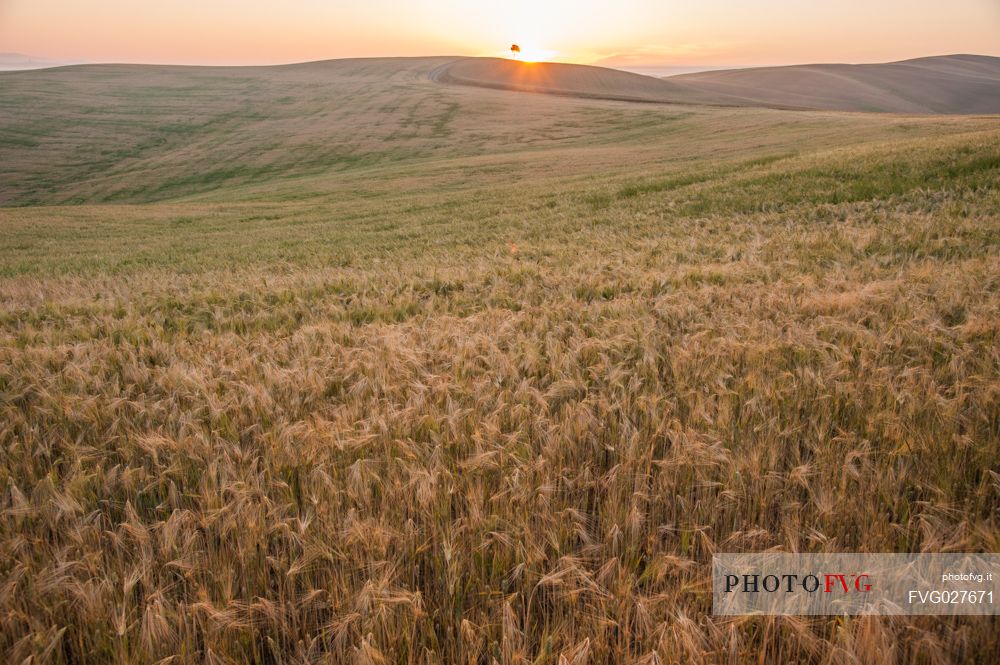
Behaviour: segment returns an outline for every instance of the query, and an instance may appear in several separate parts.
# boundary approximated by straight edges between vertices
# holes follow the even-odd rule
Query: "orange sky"
[[[356,56],[461,54],[498,56],[514,41],[542,59],[627,66],[662,65],[744,65],[813,62],[873,62],[958,52],[1000,55],[1000,0],[837,0],[823,3],[806,0],[759,0],[752,2],[709,0],[584,0],[475,2],[458,0],[340,2],[333,0],[0,0],[0,50],[60,60],[193,63],[206,64],[261,64]]]

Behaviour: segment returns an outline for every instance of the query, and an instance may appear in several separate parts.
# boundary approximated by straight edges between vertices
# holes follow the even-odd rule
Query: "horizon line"
[[[193,63],[166,61],[57,59],[45,56],[38,56],[14,52],[0,52],[0,72],[34,71],[67,67],[120,65],[207,68],[252,68],[281,67],[350,60],[449,58],[507,59],[523,62],[527,62],[495,55],[430,54],[426,55],[384,55],[348,56],[312,59],[270,62],[213,63],[201,62]],[[927,54],[892,60],[868,61],[826,61],[816,60],[790,63],[716,64],[681,64],[667,61],[659,63],[642,63],[618,65],[601,63],[626,54],[613,55],[590,62],[579,62],[567,60],[547,60],[533,61],[537,64],[566,64],[628,71],[640,69],[692,69],[715,70],[769,68],[820,65],[862,65],[893,64],[928,58],[961,57],[975,57],[1000,58],[1000,54],[961,52]],[[4,57],[19,57],[28,60],[23,65],[38,65],[18,67],[21,63],[8,63],[15,66],[9,69],[5,68]]]

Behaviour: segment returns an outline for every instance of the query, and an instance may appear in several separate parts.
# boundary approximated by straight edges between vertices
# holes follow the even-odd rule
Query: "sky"
[[[464,0],[161,0],[0,0],[0,53],[18,53],[60,61],[202,64],[270,64],[348,57],[426,55],[506,55],[512,42],[520,45],[525,58],[623,67],[779,65],[812,62],[882,62],[929,55],[972,53],[1000,56],[1000,0],[727,0],[510,0],[487,2]]]

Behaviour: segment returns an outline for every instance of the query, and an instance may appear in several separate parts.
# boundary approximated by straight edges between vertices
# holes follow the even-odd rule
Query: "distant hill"
[[[881,64],[821,64],[702,72],[669,77],[664,80],[705,96],[733,103],[797,108],[884,112],[957,114],[1000,114],[1000,58],[974,55],[948,55]]]
[[[0,71],[17,71],[46,68],[59,66],[72,63],[63,62],[17,53],[0,53]]]
[[[659,78],[602,67],[551,63],[528,63],[496,58],[463,58],[444,64],[432,73],[432,78],[442,82],[503,89],[632,101],[733,106],[756,106],[800,109],[937,114],[1000,114],[1000,58],[970,55],[954,55],[918,59],[886,64],[854,65],[831,64],[711,71]]]

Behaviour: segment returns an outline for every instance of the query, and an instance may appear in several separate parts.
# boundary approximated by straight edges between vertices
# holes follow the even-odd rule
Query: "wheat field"
[[[761,551],[1000,552],[1000,123],[996,117],[929,117],[639,104],[443,85],[427,77],[442,59],[342,62],[260,69],[86,67],[0,75],[0,652],[9,663],[824,663],[985,663],[1000,660],[1000,624],[996,617],[715,618],[711,613],[711,554]]]

